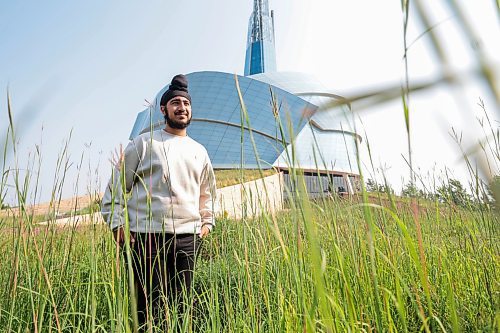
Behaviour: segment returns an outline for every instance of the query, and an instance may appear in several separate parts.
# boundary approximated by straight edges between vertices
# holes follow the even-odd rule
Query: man
[[[165,118],[165,129],[141,134],[130,142],[122,156],[120,166],[116,168],[102,200],[102,214],[113,231],[115,239],[120,245],[124,245],[127,217],[130,227],[130,238],[133,268],[137,289],[137,306],[139,323],[143,324],[157,312],[165,309],[163,300],[167,299],[171,305],[179,305],[179,301],[191,287],[196,256],[199,250],[200,242],[211,230],[214,224],[215,178],[210,160],[205,148],[188,136],[186,130],[192,118],[191,98],[188,92],[188,84],[185,75],[176,75],[162,97],[160,103],[160,109]]]

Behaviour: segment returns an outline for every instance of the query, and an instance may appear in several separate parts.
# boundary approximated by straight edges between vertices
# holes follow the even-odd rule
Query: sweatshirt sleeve
[[[127,195],[131,190],[136,179],[137,169],[141,159],[143,148],[140,140],[133,140],[128,144],[123,153],[123,163],[117,165],[113,168],[111,177],[105,191],[101,204],[101,213],[104,219],[112,230],[119,228],[125,224],[124,208]],[[121,168],[125,170],[123,176]],[[124,184],[122,184],[122,180],[124,180]]]
[[[209,157],[207,156],[204,168],[202,173],[200,187],[199,210],[200,213],[202,226],[206,225],[211,230],[215,224],[215,220],[216,192],[216,184],[214,172]]]

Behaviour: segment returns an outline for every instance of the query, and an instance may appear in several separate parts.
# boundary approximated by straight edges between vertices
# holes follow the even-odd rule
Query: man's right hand
[[[121,247],[124,245],[125,241],[125,231],[124,227],[120,227],[114,230],[113,231],[113,235],[115,240],[120,247]],[[135,236],[133,232],[131,232],[130,235],[130,242],[132,245],[135,241]]]

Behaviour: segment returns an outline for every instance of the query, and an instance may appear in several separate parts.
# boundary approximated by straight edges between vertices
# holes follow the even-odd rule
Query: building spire
[[[254,0],[254,7],[252,15],[250,16],[248,32],[245,66],[245,76],[267,72],[276,71],[276,62],[274,36],[274,18],[273,11],[269,12],[269,7],[268,0]]]

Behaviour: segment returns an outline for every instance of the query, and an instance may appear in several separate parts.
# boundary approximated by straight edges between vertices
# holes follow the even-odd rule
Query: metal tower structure
[[[269,11],[269,5],[268,0],[254,0],[254,9],[249,21],[246,55],[244,76],[246,76],[267,72],[272,72],[276,71],[276,62],[274,36],[274,15],[273,11]]]

